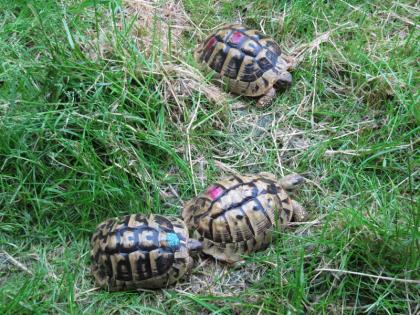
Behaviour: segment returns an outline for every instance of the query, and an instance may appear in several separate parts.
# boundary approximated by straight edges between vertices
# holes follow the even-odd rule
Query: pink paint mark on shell
[[[233,33],[231,38],[231,42],[235,44],[238,44],[240,41],[244,36],[241,32],[237,31]]]
[[[216,43],[217,41],[215,37],[212,37],[208,42],[206,45],[206,48],[204,49],[208,50],[212,48]]]
[[[223,191],[224,190],[220,187],[214,186],[210,186],[212,187],[208,188],[207,192],[210,196],[210,198],[214,200],[215,199],[219,196],[220,196]]]

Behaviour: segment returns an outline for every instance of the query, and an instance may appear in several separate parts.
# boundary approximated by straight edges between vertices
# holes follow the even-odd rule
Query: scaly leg
[[[267,93],[260,98],[257,102],[256,106],[258,107],[256,108],[263,108],[270,104],[275,97],[276,93],[276,89],[272,88],[271,89],[267,91]]]
[[[292,199],[293,215],[292,220],[295,222],[302,222],[306,220],[308,216],[308,214],[301,204],[300,206],[300,204],[297,201],[293,200]]]

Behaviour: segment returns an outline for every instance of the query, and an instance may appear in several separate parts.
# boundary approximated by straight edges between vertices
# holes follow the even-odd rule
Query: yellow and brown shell
[[[99,224],[91,240],[92,271],[98,285],[111,291],[130,290],[141,288],[160,288],[172,284],[181,278],[192,267],[192,259],[189,253],[189,239],[187,227],[182,220],[175,218],[158,215],[148,215],[136,214],[111,219]]]
[[[203,252],[223,261],[233,262],[241,260],[241,255],[264,249],[270,244],[272,237],[272,231],[275,226],[283,226],[292,220],[294,202],[275,178],[266,174],[244,176],[232,176],[221,180],[210,186],[202,193],[187,203],[183,210],[182,216],[188,227],[194,230],[194,237],[201,241],[203,245]]]
[[[288,66],[287,62],[281,57],[281,50],[278,44],[272,39],[266,36],[257,30],[251,30],[239,24],[233,24],[222,27],[205,40],[195,51],[195,57],[198,62],[203,64],[205,69],[215,71],[216,77],[222,79],[227,85],[230,91],[237,94],[249,96],[260,96],[265,94],[283,78],[287,73],[287,84],[291,84],[291,75],[287,72]]]

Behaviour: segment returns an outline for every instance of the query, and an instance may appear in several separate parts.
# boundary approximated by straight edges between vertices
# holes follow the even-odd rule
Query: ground
[[[16,1],[0,0],[0,309],[3,314],[63,313],[172,314],[192,313],[243,314],[418,314],[420,297],[419,216],[419,112],[418,77],[420,9],[416,1],[288,1],[202,0],[166,1],[126,0]],[[96,225],[107,218],[130,213],[158,213],[178,216],[183,203],[221,176],[232,173],[253,173],[266,170],[280,177],[297,171],[308,180],[296,197],[310,213],[308,221],[284,230],[268,250],[246,257],[246,264],[233,269],[207,258],[198,259],[190,277],[166,290],[111,294],[97,289],[90,274],[89,240]],[[294,61],[292,88],[278,95],[271,106],[257,110],[254,99],[232,96],[212,84],[210,75],[201,73],[193,57],[193,47],[218,25],[239,20],[272,36]]]

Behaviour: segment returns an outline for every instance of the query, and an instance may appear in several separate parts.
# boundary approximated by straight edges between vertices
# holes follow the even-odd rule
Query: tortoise
[[[282,54],[279,45],[271,38],[266,36],[257,30],[250,29],[240,24],[227,24],[219,29],[209,37],[195,49],[195,58],[199,64],[201,64],[206,71],[215,71],[215,79],[224,81],[231,92],[241,95],[255,97],[262,96],[257,103],[257,107],[263,107],[269,104],[275,96],[277,90],[282,90],[290,86],[292,81],[292,75],[287,71],[291,66]]]
[[[306,219],[307,213],[299,203],[291,198],[291,193],[304,183],[304,178],[297,174],[288,175],[279,180],[271,173],[260,173],[255,175],[233,175],[225,178],[213,184],[195,198],[186,203],[182,211],[182,217],[190,229],[194,230],[194,237],[202,242],[203,252],[219,260],[232,263],[242,260],[241,255],[250,253],[260,250],[266,249],[271,242],[273,235],[272,231],[276,227],[284,228],[291,221],[301,222]]]
[[[160,215],[149,215],[135,214],[109,219],[99,224],[91,239],[92,272],[98,285],[111,291],[134,290],[142,288],[148,288],[152,289],[165,287],[176,282],[181,278],[191,269],[193,262],[192,255],[201,249],[201,243],[189,238],[188,230],[184,222],[178,218],[168,217]]]

